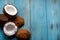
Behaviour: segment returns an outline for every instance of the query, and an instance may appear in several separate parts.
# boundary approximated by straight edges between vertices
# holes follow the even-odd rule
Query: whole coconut
[[[23,30],[18,30],[17,34],[16,35],[18,38],[18,40],[30,40],[31,35],[29,31],[25,29],[21,29]]]
[[[24,19],[22,17],[18,16],[17,16],[13,22],[18,26],[16,27],[22,27],[24,24]]]

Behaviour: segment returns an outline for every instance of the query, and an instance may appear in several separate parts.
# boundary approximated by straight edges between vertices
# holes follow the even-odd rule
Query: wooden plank
[[[46,18],[46,13],[45,4],[45,0],[31,0],[31,30],[32,36],[31,40],[47,40],[47,31]]]
[[[59,9],[59,5],[58,4],[60,1],[56,0],[48,0],[46,1],[47,9],[47,16],[48,28],[48,40],[56,40],[60,40],[60,39],[58,39],[59,29],[60,21],[60,17],[59,19],[60,15],[59,17],[60,14]]]

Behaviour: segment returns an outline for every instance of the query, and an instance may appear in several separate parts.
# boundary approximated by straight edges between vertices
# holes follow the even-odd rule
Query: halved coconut
[[[7,22],[8,22],[8,16],[7,18],[4,14],[0,14],[0,24],[3,25]]]
[[[9,36],[13,36],[17,31],[18,28],[17,27],[15,24],[16,23],[10,22],[9,22],[5,24],[3,28],[4,34],[5,32],[5,35]]]
[[[16,16],[17,12],[17,8],[14,6],[10,4],[8,4],[4,6],[3,10],[4,14],[10,18],[14,18]]]
[[[18,16],[17,16],[13,22],[18,26],[16,27],[22,27],[24,24],[24,19],[22,17]]]
[[[16,32],[16,37],[20,40],[29,40],[31,36],[31,34],[28,30],[24,29],[20,30],[18,30],[17,34]]]

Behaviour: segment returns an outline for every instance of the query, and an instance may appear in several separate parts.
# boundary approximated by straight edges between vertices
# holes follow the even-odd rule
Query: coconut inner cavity
[[[17,14],[17,10],[13,5],[9,5],[9,4],[5,6],[5,11],[10,15],[16,15]]]
[[[14,25],[9,24],[8,26],[7,24],[6,30],[11,31],[12,29],[13,31],[15,27],[14,26]]]

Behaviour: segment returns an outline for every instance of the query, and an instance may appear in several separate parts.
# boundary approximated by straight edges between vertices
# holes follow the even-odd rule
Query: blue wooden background
[[[21,28],[25,28],[28,29],[31,33],[31,40],[60,40],[60,0],[0,0],[0,14],[4,13],[2,12],[3,8],[4,5],[8,3],[9,3],[16,6],[18,10],[18,15],[23,17],[25,21],[25,25]],[[0,27],[0,40],[18,40],[15,38],[11,39],[5,36],[2,30],[1,29]]]

